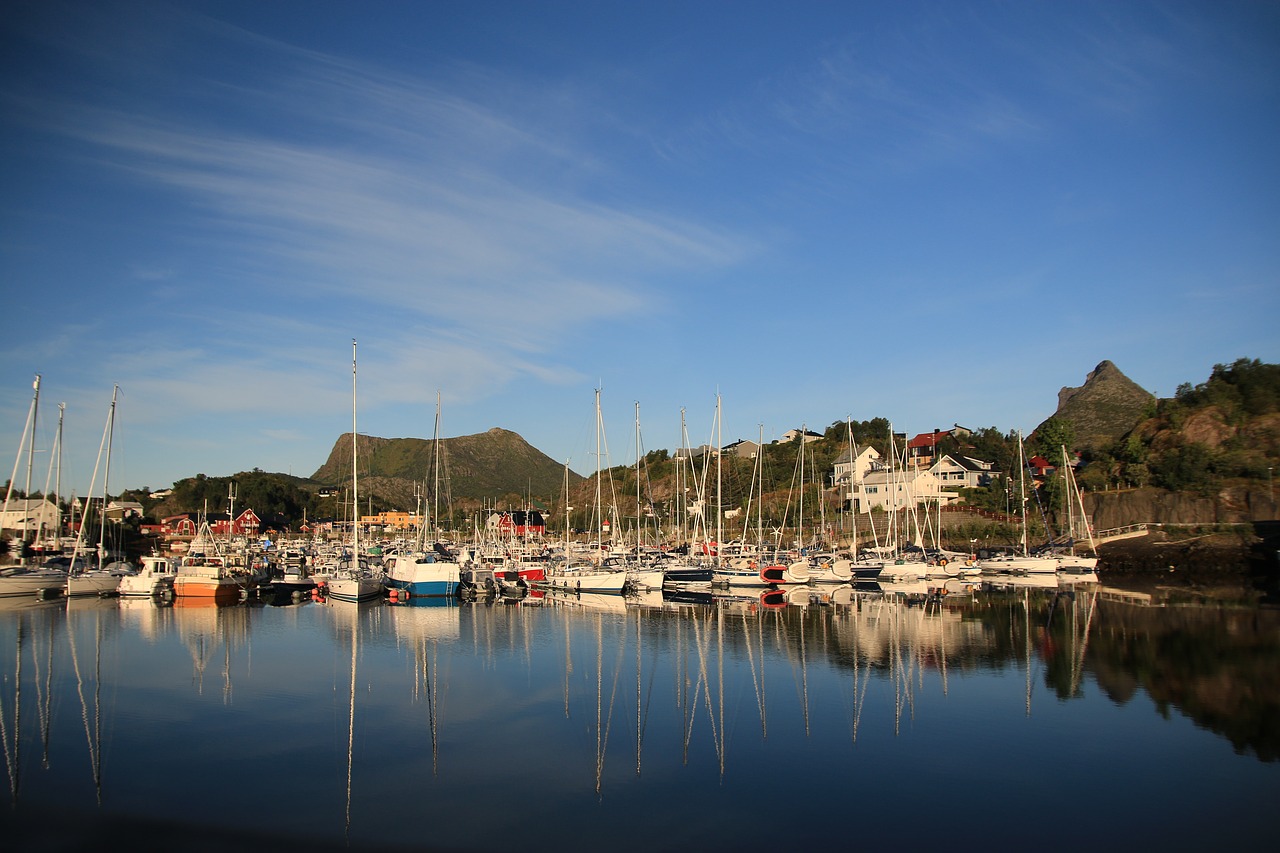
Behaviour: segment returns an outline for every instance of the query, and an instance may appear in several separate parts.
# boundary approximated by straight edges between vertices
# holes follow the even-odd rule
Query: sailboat
[[[81,526],[74,549],[65,589],[67,596],[90,595],[107,595],[116,593],[122,576],[126,572],[120,569],[104,566],[107,495],[115,412],[119,387],[115,385],[97,462],[86,502],[86,518],[82,520]],[[97,476],[98,464],[101,463],[104,447],[106,455],[106,462],[99,516],[100,534],[97,552],[97,566],[92,569],[79,569],[78,562],[83,543],[83,534]]]
[[[632,591],[661,590],[664,584],[665,572],[660,566],[652,565],[646,561],[643,530],[644,513],[642,509],[641,491],[643,458],[640,427],[640,405],[637,401],[635,405],[636,447],[636,538],[634,561],[627,567],[628,583]]]
[[[1061,448],[1063,457],[1063,468],[1066,485],[1066,511],[1068,522],[1068,552],[1058,556],[1058,569],[1064,573],[1086,575],[1095,571],[1098,563],[1096,546],[1078,485],[1064,444]],[[1075,545],[1077,538],[1077,528],[1082,528],[1094,556],[1077,555],[1075,551]]]
[[[432,513],[430,523],[420,523],[415,546],[410,553],[391,555],[385,559],[386,569],[385,586],[391,589],[400,590],[410,596],[451,596],[457,592],[461,576],[461,567],[452,553],[438,541],[429,549],[426,542],[429,532],[438,539],[438,514],[440,447],[440,396],[437,392],[434,438],[434,452],[435,456]]]
[[[595,562],[571,563],[548,573],[542,583],[551,588],[581,593],[599,593],[622,594],[627,582],[626,570],[610,570]],[[600,403],[600,390],[596,389],[595,394],[597,462],[596,471],[596,511],[598,541],[603,549],[605,538],[605,529],[603,517],[603,501],[601,487],[601,461],[602,421]]]
[[[29,513],[24,512],[22,536],[18,543],[20,559],[17,565],[0,567],[0,596],[43,595],[59,592],[65,585],[67,574],[60,570],[28,566],[20,555],[27,539],[27,527]],[[34,392],[26,423],[4,502],[4,509],[6,517],[10,507],[18,470],[25,447],[27,455],[26,495],[30,496],[30,483],[35,450],[34,443],[41,377],[36,373],[33,385]],[[31,506],[28,497],[23,499],[23,508]]]
[[[1021,431],[1018,435],[1020,483],[1021,533],[1020,537],[1021,553],[1008,556],[998,556],[979,561],[977,565],[984,572],[1026,572],[1031,573],[1056,572],[1058,568],[1058,561],[1055,557],[1031,555],[1028,550],[1028,532],[1026,516],[1027,501],[1025,483],[1026,465]]]
[[[352,339],[353,410],[352,451],[353,464],[352,477],[353,503],[352,520],[352,546],[350,556],[339,564],[335,572],[326,582],[327,595],[330,600],[346,602],[358,602],[372,600],[381,596],[383,589],[382,578],[373,574],[368,566],[367,557],[361,552],[359,536],[358,453],[358,433],[356,427],[356,372],[357,368],[356,351],[357,341]]]

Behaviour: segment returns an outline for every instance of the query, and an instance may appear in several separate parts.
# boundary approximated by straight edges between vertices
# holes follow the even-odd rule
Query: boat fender
[[[948,563],[948,561],[945,557],[940,559],[939,558],[937,565],[941,567],[945,567]]]
[[[974,563],[972,559],[970,559],[965,562],[966,567],[973,567]]]

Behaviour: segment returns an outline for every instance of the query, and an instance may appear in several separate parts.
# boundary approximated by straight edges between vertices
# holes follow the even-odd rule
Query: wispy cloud
[[[317,368],[295,352],[277,353],[278,329],[247,331],[238,309],[247,294],[275,305],[329,303],[332,312],[313,311],[305,337],[343,332],[323,317],[345,317],[359,329],[377,323],[378,345],[369,356],[398,364],[408,378],[427,379],[430,372],[466,377],[468,387],[498,389],[522,375],[552,381],[577,374],[546,361],[550,342],[597,321],[626,322],[646,305],[663,304],[673,298],[645,283],[667,275],[737,264],[749,252],[743,239],[717,226],[661,211],[593,201],[572,181],[562,185],[543,176],[606,168],[534,117],[528,85],[459,65],[450,69],[451,91],[435,81],[395,74],[244,35],[256,49],[274,52],[259,65],[283,71],[250,84],[236,80],[233,97],[216,86],[199,104],[167,111],[63,103],[45,111],[45,126],[97,149],[99,158],[144,185],[165,188],[199,213],[175,225],[185,240],[217,259],[217,268],[188,271],[186,284],[226,294],[185,313],[212,338],[198,351],[179,349],[151,356],[181,379],[146,377],[149,389],[191,411],[212,405],[249,411],[262,403],[236,377],[251,369],[263,387],[283,389],[284,401],[310,407],[315,396],[289,401],[290,378]],[[130,269],[164,294],[172,269],[141,258]],[[226,341],[256,339],[255,357],[212,358]],[[526,97],[522,108],[506,113],[504,93],[517,86]]]

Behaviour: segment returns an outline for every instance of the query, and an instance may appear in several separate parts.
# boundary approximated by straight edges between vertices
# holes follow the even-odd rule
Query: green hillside
[[[512,494],[554,497],[562,493],[565,474],[564,466],[530,445],[519,434],[500,428],[494,428],[484,433],[440,440],[440,468],[438,477],[442,493],[457,499],[483,499]],[[437,481],[435,443],[428,439],[406,438],[391,439],[360,435],[358,449],[362,493],[367,487],[387,498],[403,503],[401,492],[412,496],[414,483],[425,484],[428,489]],[[350,484],[352,460],[351,433],[346,433],[338,438],[327,460],[311,477],[314,482],[343,488]],[[582,478],[570,471],[570,483],[575,483]]]

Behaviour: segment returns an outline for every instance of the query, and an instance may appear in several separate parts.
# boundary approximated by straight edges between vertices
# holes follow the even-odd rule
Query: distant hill
[[[1110,360],[1103,360],[1087,377],[1083,386],[1076,388],[1064,387],[1059,391],[1057,412],[1051,418],[1070,425],[1075,437],[1075,446],[1079,449],[1106,447],[1127,434],[1147,415],[1155,401],[1155,397],[1128,378]]]
[[[563,491],[565,467],[530,445],[518,433],[494,427],[485,433],[440,439],[440,472],[441,492],[455,498],[493,498],[511,494],[556,497]],[[360,435],[358,449],[361,489],[393,500],[404,508],[413,509],[414,483],[425,483],[429,488],[434,480],[435,444],[431,439],[405,438],[391,439]],[[352,457],[351,434],[347,432],[338,438],[327,460],[310,478],[315,482],[340,487],[350,483]],[[570,487],[575,485],[583,478],[569,471]]]

